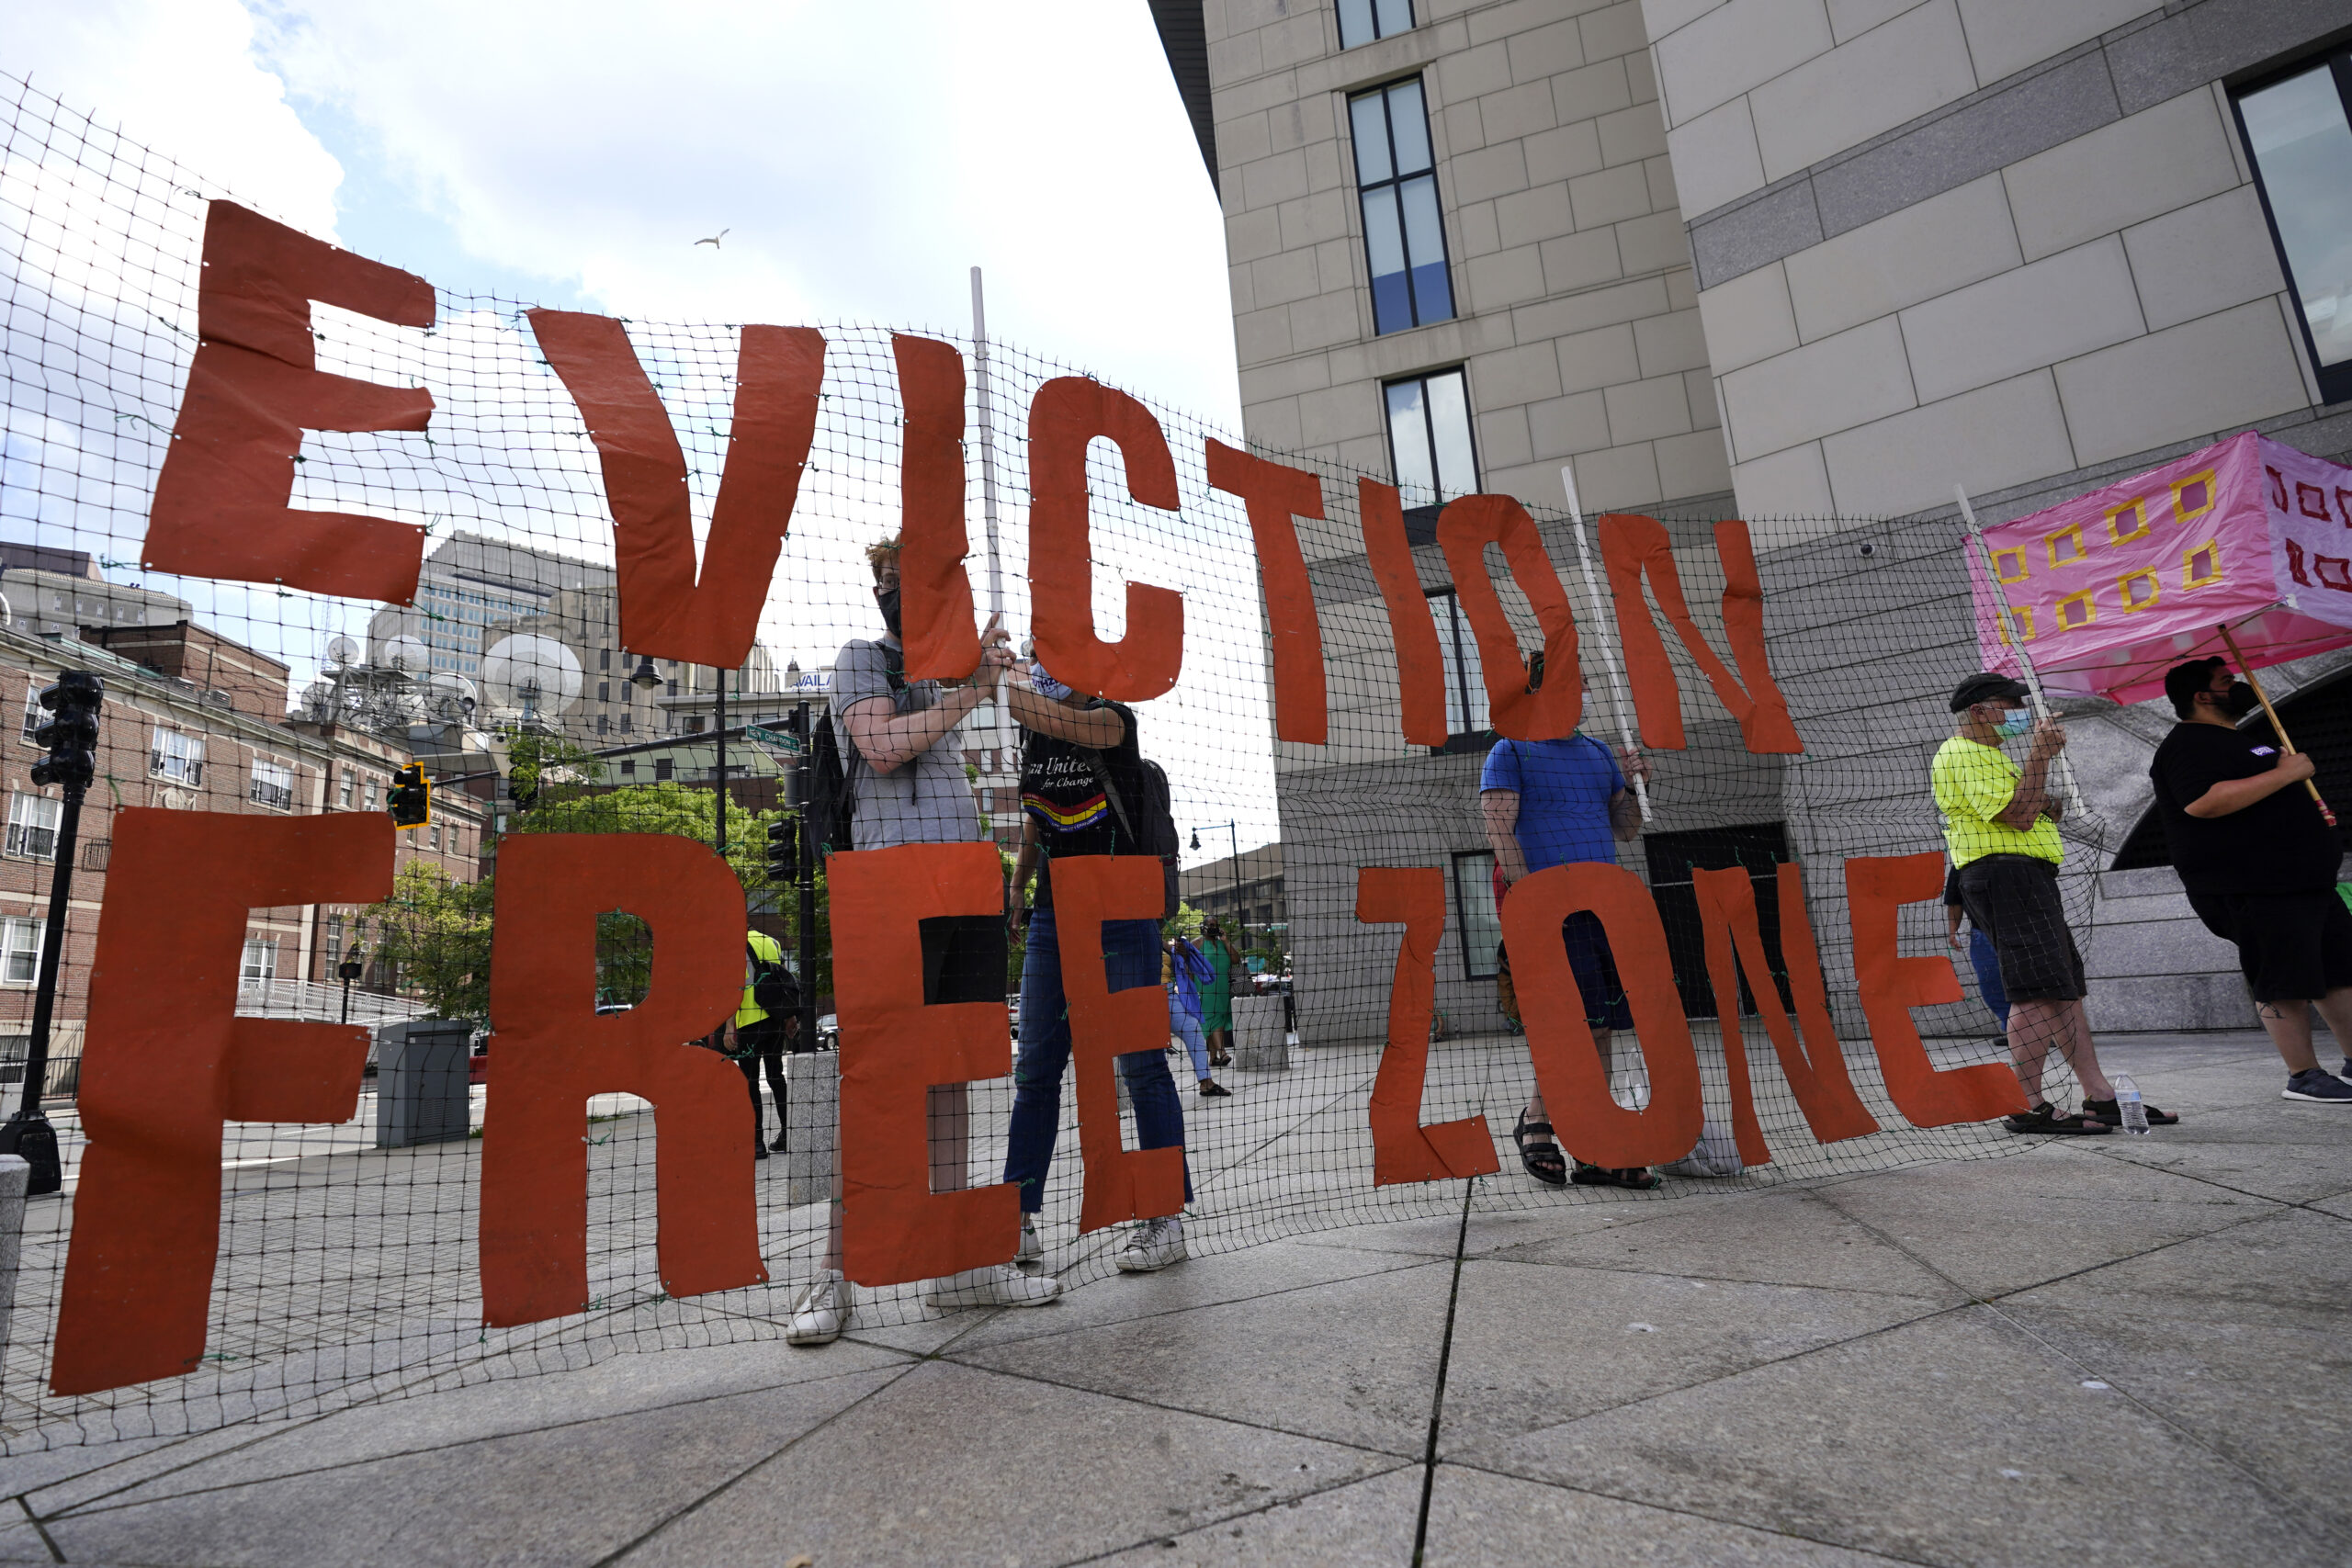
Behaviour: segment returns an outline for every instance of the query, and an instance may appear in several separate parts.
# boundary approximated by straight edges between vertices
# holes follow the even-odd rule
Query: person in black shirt
[[[2236,722],[2258,705],[2250,684],[2232,679],[2222,660],[2211,658],[2182,663],[2167,672],[2165,688],[2181,720],[2156,751],[2150,770],[2173,861],[2193,909],[2211,931],[2235,944],[2260,1020],[2290,1071],[2284,1099],[2352,1105],[2352,1086],[2317,1066],[2310,1014],[2313,1005],[2352,1057],[2352,914],[2334,890],[2344,848],[2300,784],[2314,773],[2311,759],[2236,729]]]
[[[1035,665],[1030,690],[1012,683],[1004,688],[1012,716],[1030,732],[1023,750],[1021,792],[1026,833],[1008,892],[1008,914],[1016,930],[1027,920],[1013,1096],[1004,1179],[1018,1186],[1023,1224],[1019,1258],[1025,1262],[1042,1255],[1035,1225],[1060,1122],[1060,1089],[1072,1044],[1054,911],[1052,861],[1071,856],[1146,854],[1138,835],[1146,792],[1134,712],[1122,704],[1077,694]],[[1138,1148],[1183,1146],[1182,1108],[1159,1040],[1151,1048],[1114,1058],[1135,1110]],[[1108,988],[1114,992],[1162,983],[1159,919],[1102,920],[1101,948]],[[1154,1271],[1185,1257],[1180,1215],[1142,1221],[1114,1260],[1123,1272]],[[1020,900],[1034,869],[1036,879],[1034,907],[1024,910]],[[1193,1197],[1187,1168],[1184,1198]]]

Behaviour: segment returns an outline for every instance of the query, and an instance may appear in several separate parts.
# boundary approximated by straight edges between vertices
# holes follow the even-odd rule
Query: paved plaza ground
[[[2281,1068],[2259,1035],[2118,1038],[2107,1054],[2187,1122],[2144,1139],[2056,1140],[2012,1158],[1943,1163],[1750,1190],[1351,1226],[1194,1259],[1157,1276],[1092,1278],[1045,1310],[940,1314],[804,1350],[775,1341],[616,1356],[587,1367],[160,1441],[117,1442],[0,1461],[0,1562],[134,1564],[693,1563],[942,1564],[1411,1562],[1597,1564],[2340,1564],[2352,1560],[2352,1112],[2280,1101]]]

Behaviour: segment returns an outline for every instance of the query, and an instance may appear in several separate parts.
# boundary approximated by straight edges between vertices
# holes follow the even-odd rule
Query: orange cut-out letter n
[[[115,817],[111,862],[93,966],[77,1108],[88,1145],[82,1158],[51,1373],[56,1393],[85,1393],[188,1372],[202,1358],[221,1224],[221,1134],[225,1121],[340,1123],[355,1115],[368,1038],[364,1028],[233,1016],[250,909],[322,903],[368,904],[391,896],[394,829],[384,813],[343,813],[292,818],[125,807]]]
[[[695,840],[670,834],[519,834],[500,844],[490,1001],[494,1079],[488,1096],[481,1155],[481,1269],[486,1324],[506,1327],[582,1312],[592,1301],[587,1270],[587,1101],[595,1094],[632,1093],[654,1104],[657,1265],[663,1291],[675,1298],[765,1282],[759,1253],[750,1119],[741,1074],[724,1056],[686,1043],[708,1033],[734,1013],[742,992],[745,908],[741,886],[727,863]],[[597,1015],[597,916],[615,909],[636,915],[652,932],[651,971],[645,998],[628,1011]]]
[[[1722,603],[1726,636],[1741,674],[1736,678],[1707,642],[1690,612],[1665,525],[1647,516],[1611,513],[1600,518],[1598,530],[1643,739],[1649,747],[1681,750],[1685,745],[1678,683],[1641,589],[1645,575],[1660,608],[1725,709],[1738,720],[1746,750],[1756,754],[1800,753],[1804,747],[1770,670],[1763,638],[1761,587],[1747,525],[1735,519],[1715,525],[1715,547],[1727,580]]]

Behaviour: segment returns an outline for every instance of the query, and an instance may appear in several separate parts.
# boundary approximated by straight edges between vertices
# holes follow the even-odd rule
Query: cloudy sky
[[[1025,0],[1012,6],[917,0],[849,6],[793,0],[654,6],[607,0],[313,5],[223,0],[8,0],[0,65],[294,225],[415,272],[445,289],[668,320],[862,321],[961,331],[969,324],[968,267],[987,271],[990,333],[1233,429],[1238,408],[1217,209],[1142,0]]]

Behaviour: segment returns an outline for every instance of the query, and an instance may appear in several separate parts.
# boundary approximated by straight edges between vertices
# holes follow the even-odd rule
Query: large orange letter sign
[[[1319,479],[1315,474],[1254,457],[1211,438],[1206,445],[1206,472],[1212,487],[1243,497],[1259,562],[1272,638],[1276,730],[1279,739],[1324,745],[1328,733],[1326,681],[1320,629],[1306,568],[1292,518],[1321,519],[1324,515]]]
[[[368,904],[391,896],[394,829],[382,812],[289,818],[126,808],[115,818],[113,860],[94,960],[78,1109],[88,1144],[81,1166],[51,1372],[56,1393],[85,1393],[189,1371],[202,1357],[220,1229],[221,1132],[223,1121],[341,1122],[355,1114],[368,1043],[366,1029],[233,1016],[249,909],[325,902]]]
[[[1939,1072],[1930,1064],[1909,1009],[1962,999],[1962,994],[1950,961],[1943,957],[1898,957],[1898,919],[1900,905],[1939,897],[1944,881],[1943,858],[1937,853],[1905,856],[1849,858],[1845,864],[1855,964],[1860,998],[1889,1097],[1910,1123],[1922,1128],[1986,1120],[2028,1110],[2018,1078],[2007,1066],[1986,1064]]]
[[[965,523],[965,378],[961,354],[948,343],[896,333],[891,336],[905,419],[901,433],[901,622],[906,678],[960,680],[971,675],[981,660],[973,595],[964,562],[968,545]]]
[[[1053,888],[1063,983],[1070,1021],[1084,1179],[1080,1228],[1083,1234],[1129,1219],[1177,1214],[1183,1207],[1183,1150],[1180,1147],[1124,1151],[1114,1077],[1116,1055],[1162,1049],[1169,1036],[1168,997],[1156,984],[1112,992],[1108,987],[1102,929],[1105,920],[1160,918],[1164,896],[1160,865],[1149,856],[1080,856],[1055,860]]]
[[[1420,1122],[1434,995],[1434,960],[1444,925],[1444,875],[1439,868],[1392,869],[1360,867],[1356,919],[1364,923],[1404,922],[1406,930],[1396,961],[1388,1016],[1387,1038],[1370,1102],[1375,1186],[1494,1174],[1500,1169],[1491,1133],[1483,1115],[1426,1126]]]
[[[992,845],[970,843],[910,845],[836,855],[828,862],[836,942],[858,959],[836,969],[841,1032],[841,1131],[843,1272],[857,1284],[879,1286],[929,1279],[1012,1260],[1019,1245],[1018,1188],[1008,1183],[936,1193],[931,1190],[927,1120],[928,1088],[1006,1076],[1012,1061],[1002,1006],[993,1002],[924,1005],[920,922],[927,919],[1000,913],[1004,903],[1002,865]]]
[[[1662,923],[1647,889],[1634,874],[1615,864],[1580,862],[1537,871],[1513,884],[1502,907],[1502,922],[1538,1086],[1562,1144],[1582,1160],[1611,1168],[1669,1163],[1689,1154],[1702,1136],[1704,1116],[1694,1048],[1673,980]],[[1651,1082],[1652,1100],[1641,1112],[1623,1109],[1611,1097],[1562,938],[1562,924],[1571,913],[1589,909],[1600,916],[1629,1002]]]
[[[1449,502],[1440,515],[1437,533],[1462,606],[1476,636],[1488,694],[1492,728],[1506,738],[1530,741],[1565,737],[1574,732],[1583,714],[1578,641],[1571,606],[1532,519],[1516,500],[1504,495],[1471,495]],[[1544,677],[1540,693],[1530,693],[1518,643],[1485,565],[1484,547],[1488,542],[1500,544],[1513,578],[1533,609],[1544,635]]]
[[[1735,1134],[1744,1166],[1766,1163],[1770,1159],[1754,1110],[1736,999],[1739,973],[1744,972],[1785,1077],[1816,1141],[1826,1144],[1878,1131],[1878,1126],[1852,1089],[1826,1006],[1826,989],[1796,864],[1783,862],[1777,869],[1782,954],[1807,1050],[1781,1005],[1760,935],[1753,886],[1745,869],[1694,869],[1694,889],[1704,929],[1706,964],[1718,1005],[1732,1097]]]
[[[407,604],[415,596],[424,531],[413,525],[349,513],[288,509],[303,429],[345,432],[424,431],[434,401],[423,388],[395,388],[317,371],[310,301],[315,299],[398,325],[428,328],[436,319],[434,290],[420,277],[335,248],[225,200],[209,204],[198,297],[198,344],[171,442],[156,482],[141,563],[147,570],[282,585],[328,594]]]
[[[1408,744],[1441,748],[1448,739],[1442,648],[1406,533],[1397,489],[1368,479],[1359,479],[1359,519],[1370,566],[1380,588],[1388,618],[1398,673],[1403,736]]]
[[[1032,489],[1030,563],[1035,654],[1056,679],[1081,692],[1130,702],[1156,697],[1173,688],[1182,667],[1184,601],[1178,592],[1130,581],[1126,585],[1126,631],[1117,644],[1100,641],[1093,626],[1087,463],[1087,446],[1096,436],[1109,437],[1121,450],[1129,494],[1141,503],[1174,512],[1181,504],[1172,459],[1159,424],[1142,402],[1087,378],[1065,377],[1045,381],[1032,400],[1028,451]]]
[[[1715,525],[1716,548],[1726,576],[1723,609],[1727,637],[1746,688],[1708,645],[1690,612],[1665,526],[1647,516],[1611,513],[1600,518],[1599,533],[1644,741],[1656,749],[1682,749],[1685,745],[1678,684],[1641,590],[1645,574],[1659,605],[1720,700],[1740,725],[1745,747],[1752,753],[1799,753],[1804,748],[1769,665],[1762,632],[1762,593],[1747,525],[1736,520]]]
[[[688,1043],[732,1016],[743,987],[744,904],[741,886],[727,863],[695,840],[669,834],[511,835],[500,846],[490,1002],[496,1082],[490,1093],[482,1143],[480,1256],[486,1323],[507,1327],[587,1310],[585,1102],[596,1093],[630,1092],[656,1105],[657,1264],[664,1291],[676,1297],[762,1283],[747,1104],[740,1074],[725,1057]],[[652,969],[645,998],[626,1013],[595,1014],[597,915],[616,908],[639,916],[653,933]]]
[[[590,314],[536,309],[527,312],[539,346],[572,397],[597,447],[614,529],[622,641],[634,652],[729,670],[744,663],[797,500],[797,485],[811,445],[823,369],[825,341],[815,329],[750,325],[741,328],[729,443],[698,581],[686,464],[670,417],[616,319]]]

